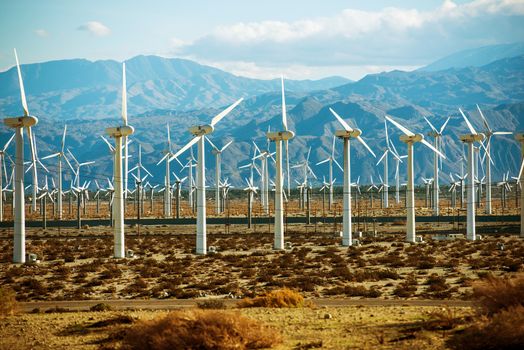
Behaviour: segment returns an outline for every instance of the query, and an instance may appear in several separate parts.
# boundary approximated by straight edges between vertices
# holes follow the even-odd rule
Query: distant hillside
[[[156,56],[138,56],[126,61],[129,114],[137,114],[156,109],[172,109],[180,111],[222,106],[242,97],[250,97],[277,90],[280,83],[278,79],[268,80],[251,79],[237,76],[212,67],[202,65],[189,60],[164,58]],[[32,113],[38,116],[59,120],[79,118],[96,119],[119,115],[122,72],[121,63],[111,60],[97,61],[93,62],[82,59],[74,59],[22,65],[22,71],[29,105]],[[15,67],[0,73],[0,110],[5,115],[15,115],[20,112],[19,89]],[[337,77],[330,77],[319,80],[287,81],[287,87],[290,91],[305,92],[327,89],[348,83],[348,79]]]
[[[501,59],[524,55],[524,43],[515,43],[511,44],[493,45],[478,48],[464,50],[450,55],[440,59],[426,66],[419,69],[419,71],[438,71],[453,68],[476,67],[480,67]]]

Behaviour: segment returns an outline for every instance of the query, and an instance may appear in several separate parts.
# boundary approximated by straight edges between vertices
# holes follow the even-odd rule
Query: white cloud
[[[49,36],[49,33],[44,29],[37,29],[33,32],[39,37],[40,37],[44,38]]]
[[[358,67],[363,72],[372,67],[397,67],[420,66],[458,50],[492,44],[522,41],[524,37],[524,0],[477,0],[459,4],[449,0],[444,0],[440,6],[427,11],[394,7],[387,7],[377,11],[367,11],[356,9],[345,9],[330,17],[305,18],[297,21],[276,21],[244,22],[218,27],[212,32],[192,42],[175,41],[172,52],[180,56],[227,65],[231,62],[243,62],[237,66],[231,65],[238,72],[243,70],[255,76],[266,72],[272,76],[272,71],[261,67],[294,68],[298,67],[307,74],[306,68],[317,71],[329,67]],[[358,71],[352,68],[345,71]]]
[[[81,31],[87,31],[96,36],[106,36],[110,34],[111,30],[106,26],[102,23],[97,21],[89,21],[84,24],[80,25],[77,29]]]

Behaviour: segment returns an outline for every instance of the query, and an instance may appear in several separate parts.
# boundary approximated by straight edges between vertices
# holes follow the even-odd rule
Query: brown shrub
[[[474,285],[473,295],[485,312],[491,315],[508,308],[516,306],[524,306],[524,273],[512,279],[504,278],[489,277],[482,281]]]
[[[140,322],[128,330],[122,342],[122,349],[153,349],[157,350],[170,349],[212,349],[217,350],[228,349],[250,349],[269,348],[281,342],[281,336],[277,331],[256,321],[235,313],[206,310],[196,310],[192,311],[180,311],[171,313],[163,318]]]
[[[16,299],[16,295],[14,291],[8,287],[0,287],[0,316],[10,316],[15,314],[17,310],[18,306]]]
[[[524,348],[524,306],[518,305],[516,306],[510,306],[496,314],[491,318],[484,316],[476,323],[462,332],[457,332],[448,340],[447,344],[451,349],[472,350],[497,350],[495,349],[515,350]]]
[[[253,298],[247,298],[242,300],[238,302],[237,306],[241,308],[254,307],[286,308],[295,308],[307,306],[303,297],[301,294],[293,290],[286,288],[283,289],[275,290],[265,294],[265,295]]]

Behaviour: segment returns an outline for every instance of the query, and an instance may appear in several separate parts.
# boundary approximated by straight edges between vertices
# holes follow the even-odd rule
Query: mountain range
[[[337,76],[315,81],[286,81],[286,96],[289,126],[297,135],[289,144],[291,164],[303,160],[311,146],[311,164],[324,159],[331,151],[332,134],[339,126],[329,111],[330,106],[354,126],[363,129],[363,136],[379,158],[385,147],[384,115],[388,114],[415,132],[427,133],[430,129],[422,117],[426,116],[438,128],[449,115],[451,119],[444,136],[444,151],[448,159],[443,162],[443,173],[459,173],[462,146],[457,137],[468,130],[458,112],[459,106],[467,112],[477,130],[482,131],[483,127],[475,105],[479,104],[493,129],[515,131],[524,129],[524,56],[504,57],[481,66],[447,67],[443,70],[421,69],[411,72],[395,71],[369,75],[355,82]],[[280,81],[243,78],[186,60],[168,59],[152,56],[139,56],[126,61],[127,75],[129,120],[136,130],[131,146],[132,164],[136,161],[136,144],[142,144],[143,162],[153,174],[152,183],[163,183],[163,166],[155,166],[166,144],[166,123],[171,124],[173,149],[177,149],[191,138],[186,128],[197,123],[206,123],[225,106],[240,97],[245,97],[244,102],[218,124],[211,138],[218,147],[231,139],[235,141],[223,155],[223,174],[238,186],[247,173],[238,170],[238,166],[247,163],[253,151],[252,140],[262,148],[266,143],[264,134],[268,127],[274,130],[281,127],[281,112]],[[87,171],[83,179],[111,177],[111,157],[101,137],[106,127],[120,123],[121,65],[115,61],[66,60],[22,66],[30,111],[39,117],[39,123],[35,129],[40,156],[55,152],[60,142],[63,125],[68,124],[67,145],[80,161],[96,160],[96,165]],[[496,137],[493,141],[492,156],[495,161],[494,178],[501,177],[505,171],[515,173],[520,162],[519,144],[511,137]],[[16,73],[11,69],[0,74],[0,111],[5,115],[17,115],[21,111]],[[352,149],[352,177],[362,176],[361,183],[370,183],[370,174],[376,179],[383,171],[359,144]],[[416,145],[415,170],[418,176],[432,177],[432,153],[421,145]],[[389,134],[401,154],[405,153],[405,146],[399,142],[397,130],[389,124]],[[207,180],[213,182],[214,162],[208,146],[207,159]],[[326,164],[313,168],[320,180],[327,172]],[[10,131],[0,127],[0,145],[10,136]],[[390,182],[393,182],[394,166],[390,166]],[[300,174],[294,171],[293,178],[300,180]],[[447,183],[448,175],[443,175],[442,182]],[[343,175],[336,171],[336,176],[340,181]],[[337,143],[337,155],[342,144]],[[405,171],[401,170],[401,177],[405,178]]]

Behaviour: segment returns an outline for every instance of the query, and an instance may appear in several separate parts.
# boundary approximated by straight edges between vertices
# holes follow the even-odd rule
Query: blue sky
[[[412,69],[459,50],[493,44],[524,41],[524,0],[424,1],[354,1],[274,0],[254,1],[238,0],[206,1],[202,0],[182,1],[131,1],[1,0],[0,5],[0,70],[5,70],[14,64],[12,49],[16,47],[23,63],[29,63],[68,58],[107,59],[124,60],[139,54],[153,54],[169,57],[182,57],[218,67],[239,75],[261,78],[274,78],[282,72],[288,77],[301,79],[337,75],[357,79],[368,73],[394,69]]]

